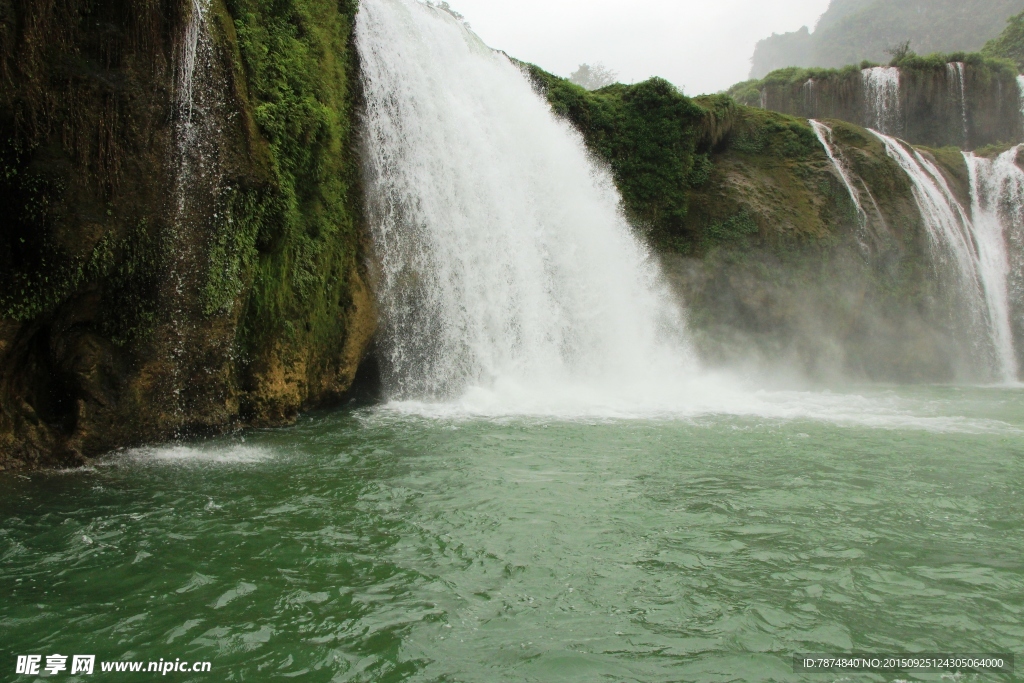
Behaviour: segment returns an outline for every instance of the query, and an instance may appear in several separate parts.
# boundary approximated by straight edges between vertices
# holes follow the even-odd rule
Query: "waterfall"
[[[1015,362],[1010,365],[1013,355],[1009,321],[1006,266],[1000,266],[1000,258],[1005,262],[1006,247],[995,233],[1000,231],[984,220],[985,212],[976,201],[975,219],[982,218],[981,224],[976,224],[957,200],[940,170],[916,150],[893,138],[871,130],[883,142],[888,155],[898,163],[911,179],[913,194],[939,262],[951,260],[958,279],[957,287],[965,306],[969,325],[983,334],[987,354],[993,358],[990,369],[998,379],[1009,380],[1016,377]],[[968,166],[976,170],[971,172],[981,178],[981,162],[970,154]],[[980,179],[974,183],[976,188],[985,185]],[[978,196],[977,189],[972,194]]]
[[[1023,146],[1018,146],[992,160],[965,153],[971,183],[972,203],[972,215],[979,255],[979,269],[992,321],[993,337],[1001,379],[1007,382],[1015,382],[1018,377],[1018,366],[1011,319],[1011,266],[1016,265],[1016,277],[1020,279],[1020,263],[1012,264],[1007,242],[1012,236],[1019,245],[1024,233],[1024,172],[1016,163]],[[1017,282],[1018,295],[1021,283]]]
[[[505,55],[489,49],[452,15],[413,0],[363,0],[355,27],[366,102],[365,157],[368,212],[379,269],[374,281],[382,313],[382,361],[386,394],[393,400],[429,404],[469,402],[496,413],[549,412],[568,404],[592,406],[598,403],[641,406],[674,392],[665,402],[678,405],[696,368],[679,306],[671,298],[656,263],[625,222],[610,174],[592,161],[579,134],[555,115],[527,78]]]
[[[832,143],[832,129],[820,122],[812,119],[810,122],[831,163],[842,180],[855,207],[859,223],[862,228],[867,226],[868,216],[862,205],[859,189],[854,186],[851,173],[839,156]]]
[[[1024,75],[1018,75],[1017,80],[1020,97],[1020,105],[1021,109],[1022,117],[1024,117]]]
[[[192,0],[190,15],[175,59],[174,86],[175,115],[170,165],[174,185],[171,189],[172,208],[168,273],[164,295],[168,301],[167,310],[171,313],[166,328],[172,374],[169,389],[173,394],[176,412],[181,416],[183,391],[192,371],[187,367],[186,358],[207,342],[196,338],[196,330],[186,323],[194,317],[197,304],[196,264],[202,261],[203,236],[208,230],[209,222],[217,218],[216,208],[221,188],[218,145],[220,120],[217,109],[223,105],[218,96],[224,84],[214,82],[214,47],[207,20],[210,0]]]
[[[965,75],[965,66],[963,62],[952,62],[947,64],[947,74],[951,91],[955,93],[959,97],[958,106],[962,122],[963,144],[965,149],[969,147],[969,132],[967,108],[967,101]]]
[[[185,122],[190,124],[192,120],[193,98],[193,84],[199,51],[200,43],[206,36],[206,15],[209,0],[192,0],[191,11],[180,49],[176,67],[175,95],[177,104]]]
[[[861,71],[864,90],[865,112],[866,127],[876,129],[887,135],[896,135],[901,133],[902,115],[900,84],[900,70],[896,67],[873,67]]]
[[[811,116],[817,115],[816,83],[812,77],[806,81],[802,87],[802,90],[804,99],[805,111]]]

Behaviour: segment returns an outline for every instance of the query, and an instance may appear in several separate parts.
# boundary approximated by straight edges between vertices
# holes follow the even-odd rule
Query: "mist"
[[[453,0],[451,7],[463,14],[474,30],[487,44],[566,78],[582,63],[602,63],[617,72],[622,83],[636,82],[660,75],[692,95],[720,91],[747,78],[756,42],[773,34],[796,30],[805,25],[813,26],[829,5],[829,0],[721,0],[712,4],[701,0],[636,0],[630,3],[596,0],[586,3],[568,0],[524,0],[514,3],[496,3],[491,0]]]

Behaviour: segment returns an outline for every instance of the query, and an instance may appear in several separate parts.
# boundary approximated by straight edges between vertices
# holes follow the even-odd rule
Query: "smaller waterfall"
[[[964,149],[969,147],[969,132],[967,106],[966,84],[965,79],[965,66],[963,62],[951,62],[947,64],[947,79],[949,82],[951,92],[956,94],[959,98],[958,102],[962,124],[963,142]]]
[[[859,223],[862,228],[868,224],[868,216],[862,205],[860,193],[852,181],[852,174],[839,156],[837,150],[833,147],[832,136],[832,129],[820,122],[812,119],[810,122],[831,163],[842,180],[856,209]]]
[[[909,149],[896,139],[872,130],[871,132],[882,141],[890,158],[894,159],[909,176],[913,186],[913,193],[930,236],[934,242],[950,252],[966,282],[977,284],[977,274],[974,261],[969,217],[952,192],[938,168],[915,150]]]
[[[219,89],[213,82],[214,46],[207,21],[210,0],[191,0],[191,11],[175,60],[174,85],[175,115],[170,165],[173,182],[171,198],[173,202],[170,235],[171,247],[164,295],[168,301],[169,316],[166,341],[172,360],[171,390],[177,413],[183,413],[182,392],[191,373],[185,361],[204,341],[194,338],[195,332],[186,322],[192,317],[197,299],[195,277],[196,264],[202,261],[202,236],[209,227],[209,220],[217,218],[214,210],[221,188],[218,148],[219,123],[216,114]]]
[[[1023,118],[1024,116],[1024,75],[1019,75],[1017,78],[1018,87],[1020,95],[1021,111]]]
[[[1019,236],[1024,230],[1024,172],[1015,164],[1020,146],[991,161],[965,153],[971,181],[972,217],[968,215],[956,198],[939,169],[916,150],[891,137],[872,131],[884,143],[888,155],[898,163],[911,180],[914,196],[930,238],[940,260],[952,259],[959,279],[958,285],[971,326],[986,335],[995,378],[1007,382],[1016,381],[1018,371],[1012,332],[1010,290],[1011,265],[1006,242],[1006,232],[1013,228]]]
[[[812,78],[806,81],[802,87],[805,109],[809,116],[813,116],[817,114],[816,84],[815,80]]]
[[[902,114],[900,84],[900,70],[896,67],[876,67],[861,70],[864,92],[866,127],[876,129],[887,135],[898,135],[901,131]]]
[[[1023,146],[1018,146],[992,160],[965,153],[971,184],[973,222],[978,249],[980,274],[992,321],[993,338],[1002,381],[1013,382],[1017,380],[1019,371],[1014,342],[1012,324],[1011,279],[1015,265],[1018,280],[1021,263],[1012,264],[1007,239],[1014,238],[1019,242],[1024,233],[1024,171],[1015,163]]]
[[[199,50],[200,41],[205,32],[205,18],[209,0],[192,0],[191,14],[187,25],[178,60],[176,71],[176,101],[186,121],[191,121],[193,104],[193,83]]]

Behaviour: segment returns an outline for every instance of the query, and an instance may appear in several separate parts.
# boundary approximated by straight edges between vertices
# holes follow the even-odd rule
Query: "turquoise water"
[[[773,681],[894,680],[897,676],[793,674],[793,652],[1021,652],[1024,635],[1024,396],[1021,390],[930,388],[862,393],[841,421],[720,416],[672,420],[561,420],[422,417],[406,409],[368,408],[305,417],[293,428],[111,455],[85,471],[2,476],[0,539],[0,680],[31,680],[13,673],[17,654],[96,654],[99,660],[210,660],[212,674],[170,674],[168,680],[272,681]],[[70,677],[63,680],[149,680],[155,674]],[[1013,680],[1009,675],[968,676],[958,680]]]

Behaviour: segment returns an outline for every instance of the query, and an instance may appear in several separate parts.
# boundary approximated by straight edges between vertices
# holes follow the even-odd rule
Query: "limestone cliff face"
[[[342,397],[349,388],[376,326],[376,312],[365,282],[359,173],[353,150],[353,109],[358,99],[355,56],[350,40],[355,4],[309,0],[212,0],[207,7],[188,0],[66,0],[56,3],[0,0],[0,446],[0,468],[74,465],[112,448],[239,425],[287,424],[302,408]]]
[[[807,118],[833,118],[884,131],[915,144],[937,147],[956,146],[965,149],[978,149],[989,145],[1010,144],[1024,140],[1024,117],[1021,113],[1022,96],[1016,81],[1016,70],[1012,64],[975,55],[961,55],[905,58],[898,67],[899,89],[888,97],[888,110],[880,120],[877,98],[868,81],[868,71],[858,66],[837,70],[789,68],[771,73],[762,80],[737,85],[729,91],[740,103]]]

